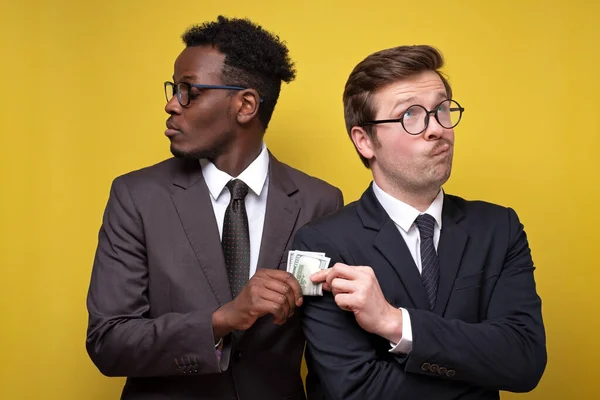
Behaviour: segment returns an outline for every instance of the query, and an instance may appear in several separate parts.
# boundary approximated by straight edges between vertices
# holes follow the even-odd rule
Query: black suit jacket
[[[369,187],[360,199],[330,216],[307,225],[297,232],[293,248],[324,252],[335,262],[372,267],[385,296],[392,305],[406,308],[410,314],[413,336],[413,349],[408,356],[391,354],[389,341],[360,329],[352,313],[340,310],[329,292],[324,297],[305,298],[303,327],[308,341],[307,354],[310,382],[314,373],[321,379],[328,399],[498,399],[500,390],[529,391],[537,385],[546,365],[545,333],[541,313],[541,302],[536,292],[533,263],[523,227],[513,209],[482,202],[470,201],[445,194],[442,216],[442,228],[438,250],[440,269],[439,287],[435,309],[431,311],[419,272],[402,236]]]
[[[121,176],[113,182],[100,233],[88,297],[89,324],[86,345],[90,357],[104,375],[128,377],[122,399],[303,399],[305,395],[300,373],[301,360],[305,342],[297,313],[282,326],[274,326],[271,315],[260,318],[250,329],[239,335],[226,335],[221,363],[215,354],[211,315],[219,307],[232,300],[218,230],[207,187],[198,161],[189,162],[173,158],[156,165]],[[331,213],[344,204],[339,189],[279,162],[271,156],[266,211],[258,267],[286,269],[287,255],[295,231],[310,220]]]

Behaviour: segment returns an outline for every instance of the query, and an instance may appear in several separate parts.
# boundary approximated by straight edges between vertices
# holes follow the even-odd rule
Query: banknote
[[[325,253],[299,251],[293,250],[288,253],[287,273],[288,272],[294,275],[300,284],[302,290],[302,294],[308,296],[322,296],[322,283],[314,284],[310,279],[311,275],[321,270],[328,268],[330,262],[330,258],[325,256]]]

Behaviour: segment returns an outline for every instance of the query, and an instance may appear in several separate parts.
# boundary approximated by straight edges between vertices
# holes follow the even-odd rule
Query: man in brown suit
[[[108,376],[127,376],[122,399],[305,399],[300,367],[305,340],[295,308],[303,303],[299,282],[284,269],[294,232],[307,222],[330,213],[343,205],[342,193],[336,188],[277,161],[266,149],[263,138],[284,81],[291,82],[296,75],[286,47],[279,39],[248,20],[220,18],[216,21],[192,27],[182,35],[186,46],[175,62],[173,82],[165,82],[168,138],[174,158],[122,176],[113,182],[100,233],[88,297],[89,324],[86,345],[90,357],[102,373]],[[317,394],[310,381],[307,387],[309,399]]]

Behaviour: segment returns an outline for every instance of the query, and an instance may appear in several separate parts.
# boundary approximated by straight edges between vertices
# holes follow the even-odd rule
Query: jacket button
[[[430,369],[431,372],[436,373],[439,369],[439,365],[435,364],[431,364]]]
[[[447,371],[447,368],[443,367],[440,367],[438,371],[438,374],[443,376],[446,375]]]
[[[455,376],[456,372],[453,370],[448,370],[446,374],[446,376],[451,378],[451,377]]]
[[[421,370],[427,372],[428,372],[430,368],[430,364],[425,362],[421,366]]]

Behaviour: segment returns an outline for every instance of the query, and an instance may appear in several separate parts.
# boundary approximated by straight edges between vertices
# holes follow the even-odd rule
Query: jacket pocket
[[[496,278],[498,274],[494,274],[489,276],[485,276],[484,270],[479,271],[479,272],[465,276],[457,278],[454,284],[454,291],[460,291],[478,287],[482,285],[484,281]]]

